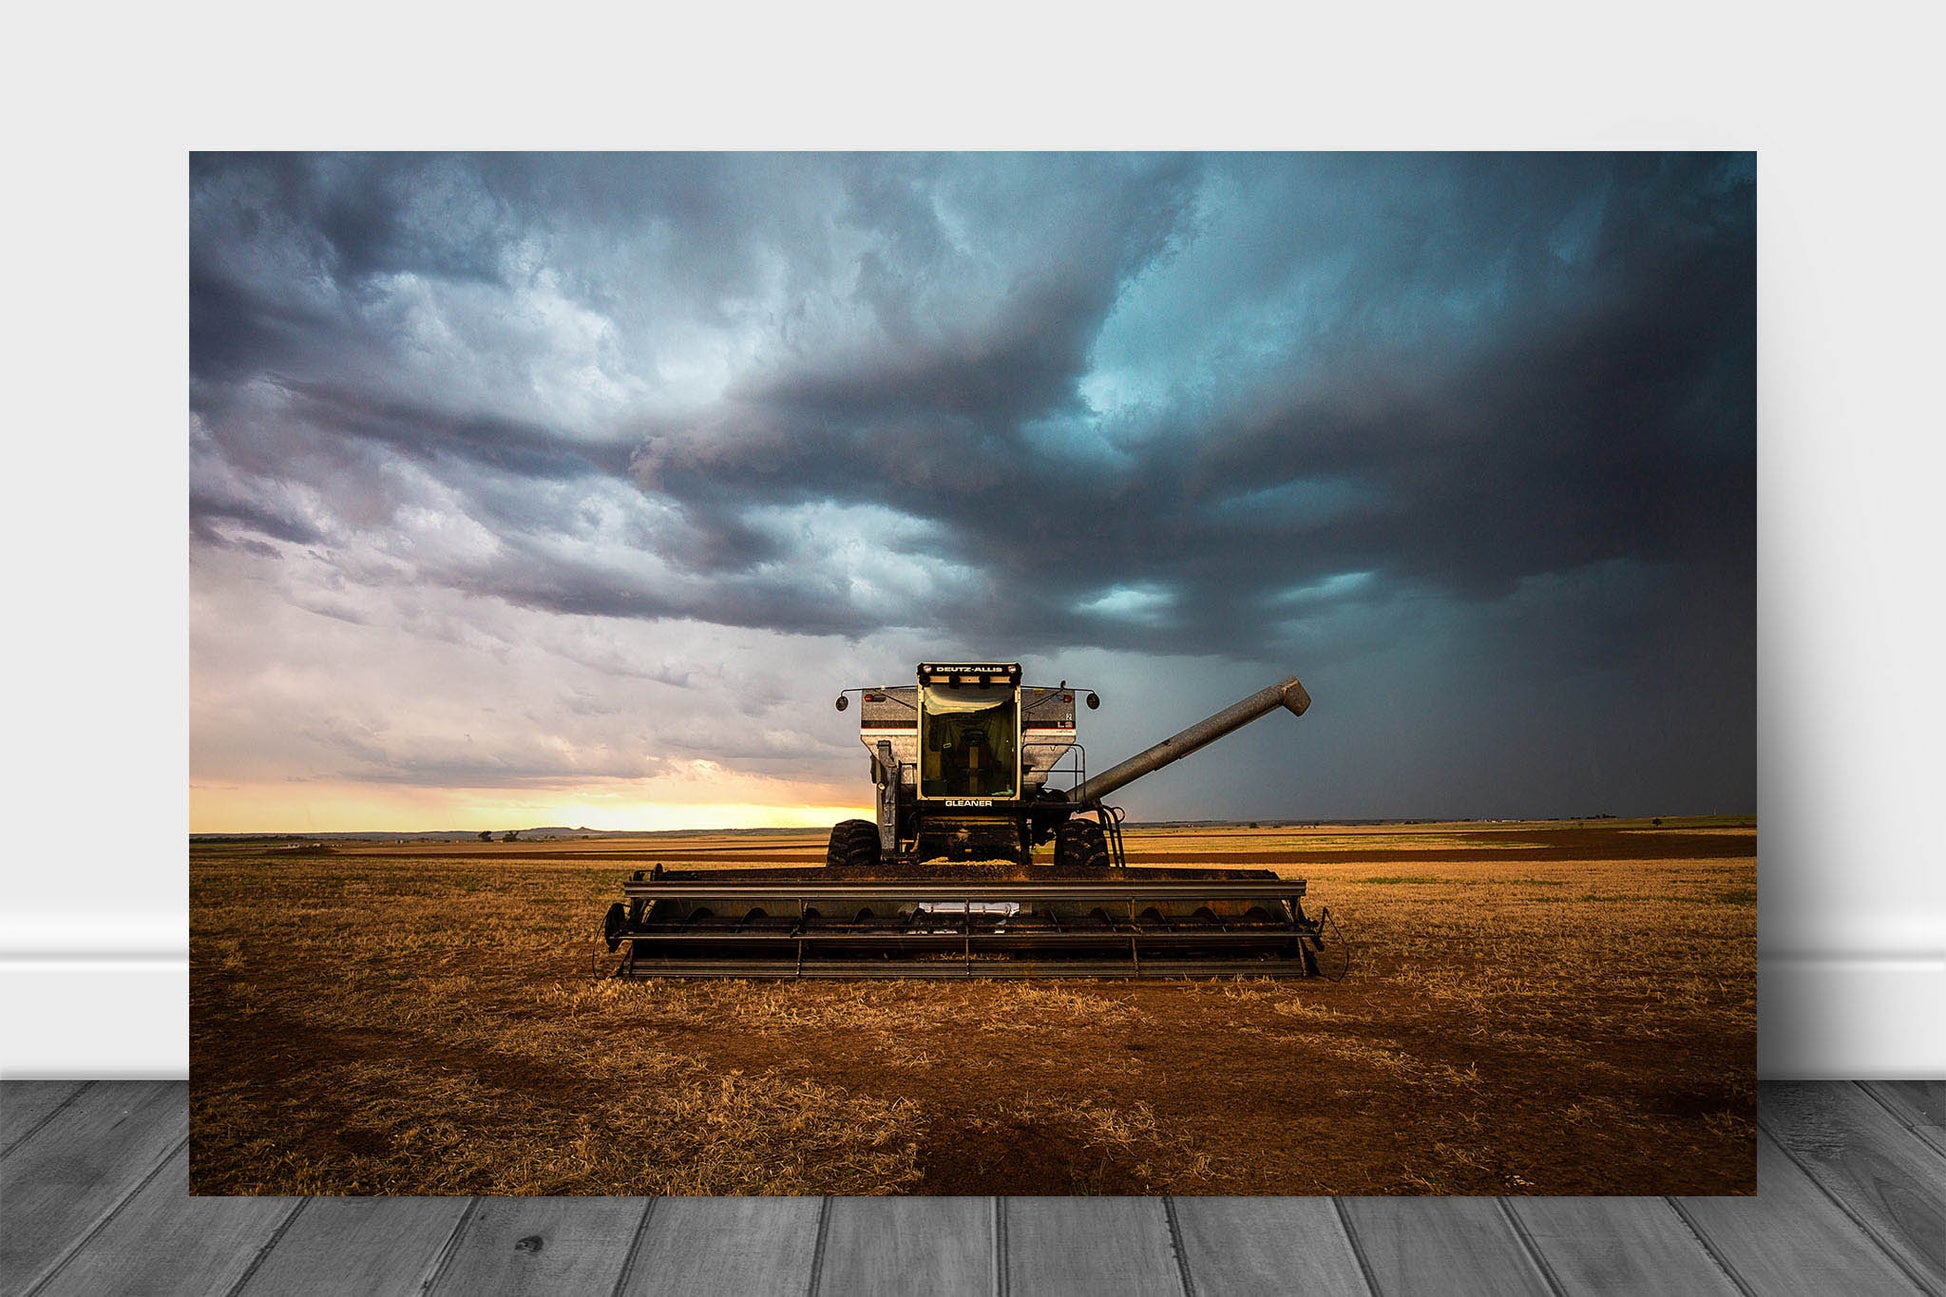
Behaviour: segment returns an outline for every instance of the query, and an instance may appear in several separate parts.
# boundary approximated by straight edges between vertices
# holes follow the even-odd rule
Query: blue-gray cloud
[[[1754,673],[1755,171],[1748,155],[499,155],[197,155],[191,171],[192,533],[198,546],[305,555],[359,583],[415,581],[530,610],[859,638],[897,630],[1019,653],[1090,649],[1348,664],[1386,651],[1435,605],[1454,644],[1491,645],[1503,689],[1653,663],[1672,686],[1660,707],[1701,696],[1746,700]],[[1754,795],[1754,712],[1735,702],[1710,755],[1727,796]]]

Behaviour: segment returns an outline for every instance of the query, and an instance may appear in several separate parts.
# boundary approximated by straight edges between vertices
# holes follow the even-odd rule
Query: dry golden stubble
[[[683,1192],[1722,1192],[1748,1189],[1754,1134],[1754,830],[1713,824],[1675,838],[1644,828],[1494,830],[1367,833],[1203,829],[1131,834],[1136,850],[1278,853],[1361,946],[1347,983],[620,983],[593,975],[593,927],[633,861],[389,847],[294,858],[228,846],[192,852],[193,1172],[198,1192],[678,1193]],[[1702,841],[1715,855],[1646,850]]]

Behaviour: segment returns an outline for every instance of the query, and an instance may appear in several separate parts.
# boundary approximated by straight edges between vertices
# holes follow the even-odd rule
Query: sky
[[[870,803],[867,762],[840,687],[908,683],[919,660],[1021,660],[1031,684],[1067,680],[1103,698],[1081,721],[1090,768],[1101,769],[1262,686],[1295,673],[1314,698],[1304,718],[1277,714],[1118,795],[1133,819],[1404,818],[1753,813],[1756,799],[1755,162],[1749,154],[503,154],[195,154],[190,161],[190,828],[204,832],[825,825]]]

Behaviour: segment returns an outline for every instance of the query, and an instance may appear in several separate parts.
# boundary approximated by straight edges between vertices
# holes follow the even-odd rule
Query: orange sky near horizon
[[[193,834],[480,831],[559,826],[603,831],[828,826],[844,818],[871,817],[870,804],[840,804],[840,790],[820,787],[795,788],[770,781],[731,781],[711,791],[735,800],[690,800],[652,795],[659,790],[642,786],[663,781],[621,781],[598,787],[448,789],[316,781],[261,783],[191,782],[189,829]],[[809,795],[810,800],[780,798],[790,790]]]

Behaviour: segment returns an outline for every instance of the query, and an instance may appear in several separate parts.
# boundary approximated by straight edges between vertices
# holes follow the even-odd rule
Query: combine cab
[[[1269,687],[1092,778],[1075,737],[1075,689],[1024,685],[1016,663],[921,663],[915,684],[847,690],[836,701],[840,712],[859,693],[861,732],[876,790],[876,819],[843,821],[832,829],[824,867],[637,872],[604,920],[606,948],[621,955],[617,975],[639,977],[1144,977],[1246,975],[1307,976],[1342,959],[1338,942],[1327,943],[1328,909],[1312,920],[1304,911],[1305,883],[1262,870],[1128,867],[1120,834],[1121,812],[1103,800],[1124,786],[1281,707],[1300,717],[1311,701],[1296,677]],[[1035,847],[1048,847],[1051,863],[1035,863]]]

